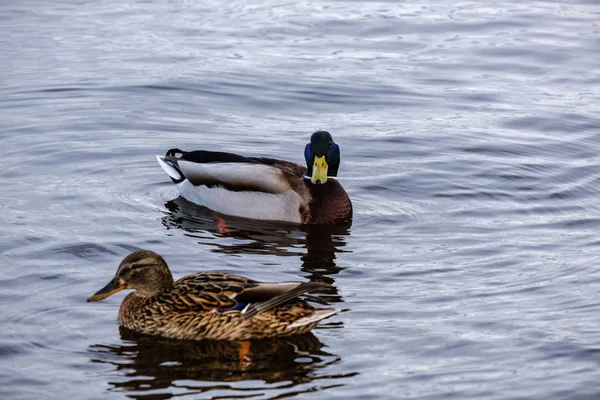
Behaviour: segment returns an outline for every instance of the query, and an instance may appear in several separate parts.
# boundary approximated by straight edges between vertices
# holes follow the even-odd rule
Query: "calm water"
[[[239,398],[584,399],[600,397],[600,117],[600,6],[594,1],[475,2],[263,1],[254,6],[242,1],[7,1],[0,5],[0,136],[2,152],[0,203],[0,397],[4,399],[205,398]],[[335,290],[320,298],[345,310],[307,337],[253,343],[253,361],[239,366],[236,348],[227,343],[188,343],[143,337],[119,328],[116,317],[122,295],[90,305],[84,300],[109,280],[123,256],[142,247],[164,254],[176,278],[199,270],[222,270],[262,280],[318,280],[333,283]],[[354,202],[355,216],[352,227],[308,228],[228,218],[230,236],[219,235],[213,213],[177,198],[177,190],[153,158],[171,148],[221,150],[302,161],[304,146],[313,130],[329,129],[343,150],[340,178]]]

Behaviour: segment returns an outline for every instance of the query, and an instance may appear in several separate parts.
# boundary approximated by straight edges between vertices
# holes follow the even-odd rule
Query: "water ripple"
[[[144,397],[280,397],[342,398],[403,396],[422,399],[595,398],[598,360],[597,295],[600,212],[598,205],[598,130],[597,7],[589,1],[483,4],[437,0],[424,4],[382,1],[221,3],[212,1],[74,2],[10,2],[1,8],[3,67],[0,71],[0,138],[3,150],[0,257],[0,361],[9,367],[0,372],[1,398],[42,398],[57,392],[63,398]],[[259,344],[250,365],[241,365],[231,344],[169,343],[119,332],[116,316],[122,293],[92,306],[84,300],[108,281],[127,252],[147,247],[166,256],[176,277],[202,270],[221,270],[263,280],[312,280],[332,284],[330,292],[313,300],[341,303],[345,311],[308,338]],[[353,201],[355,213],[352,225],[328,228],[275,224],[225,217],[230,234],[220,231],[212,211],[185,202],[153,158],[173,147],[227,151],[303,162],[303,150],[311,131],[329,129],[343,150],[340,178]]]

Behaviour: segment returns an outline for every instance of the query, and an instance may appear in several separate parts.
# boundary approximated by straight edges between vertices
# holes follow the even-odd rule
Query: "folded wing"
[[[157,156],[158,162],[171,178],[176,182],[186,179],[195,186],[204,185],[208,187],[220,186],[232,191],[255,191],[273,194],[283,193],[291,188],[288,177],[292,176],[301,177],[305,172],[305,168],[290,162],[268,158],[250,157],[244,157],[231,153],[204,151],[183,152],[177,149],[168,150],[166,157]],[[182,154],[178,158],[177,154]]]

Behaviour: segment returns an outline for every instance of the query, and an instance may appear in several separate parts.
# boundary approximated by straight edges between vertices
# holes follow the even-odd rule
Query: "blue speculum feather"
[[[239,303],[234,307],[228,309],[220,310],[219,311],[219,312],[234,311],[240,311],[244,309],[247,305],[246,303]]]

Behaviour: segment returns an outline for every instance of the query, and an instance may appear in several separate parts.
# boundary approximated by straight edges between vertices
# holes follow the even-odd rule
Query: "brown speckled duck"
[[[164,259],[153,251],[136,251],[123,259],[114,278],[102,289],[90,297],[87,301],[99,301],[123,289],[134,289],[123,299],[117,319],[122,326],[146,334],[178,339],[199,340],[205,339],[224,340],[246,340],[288,336],[307,333],[315,327],[318,322],[337,313],[337,308],[317,309],[297,297],[306,293],[326,289],[328,284],[313,282],[297,282],[263,283],[239,276],[218,272],[204,272],[188,275],[174,282],[170,271]]]
[[[261,157],[246,157],[230,153],[206,151],[202,150],[187,152],[176,149],[170,149],[164,157],[157,156],[159,163],[177,186],[181,195],[189,201],[221,213],[242,217],[265,220],[275,220],[305,224],[337,224],[349,221],[352,217],[352,205],[348,195],[337,179],[337,175],[340,163],[340,149],[327,131],[314,132],[305,148],[306,167],[287,161]]]

